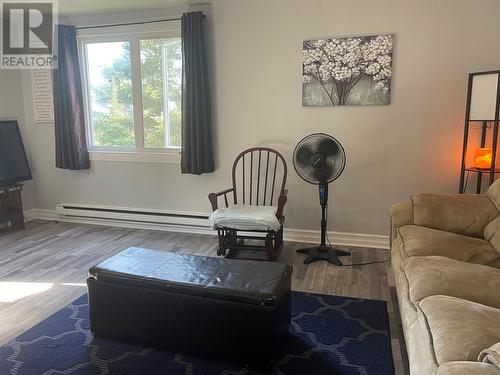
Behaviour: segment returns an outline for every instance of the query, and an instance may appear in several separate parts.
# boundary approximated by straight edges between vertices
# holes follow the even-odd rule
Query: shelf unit
[[[13,229],[25,229],[24,220],[24,215],[21,194],[22,189],[22,185],[17,184],[17,185],[10,186],[0,187],[0,223],[10,222]]]
[[[495,176],[500,173],[500,169],[496,167],[496,161],[498,140],[500,101],[500,70],[469,73],[466,105],[464,133],[459,190],[460,195],[466,193],[467,181],[470,173],[477,173],[476,190],[477,194],[481,193],[483,175],[487,173],[489,177],[488,181],[490,186],[495,180]],[[488,129],[491,127],[493,132],[491,141],[492,155],[491,168],[485,169],[467,166],[467,154],[469,142],[469,130],[472,123],[481,123],[481,134],[480,147],[485,147],[486,143]],[[496,82],[496,88],[490,84]],[[486,77],[488,81],[484,80]]]

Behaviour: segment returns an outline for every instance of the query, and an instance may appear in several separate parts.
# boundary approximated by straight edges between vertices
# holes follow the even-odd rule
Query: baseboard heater
[[[58,215],[62,215],[68,217],[95,219],[136,223],[165,224],[199,228],[201,229],[210,228],[208,220],[209,215],[204,213],[196,213],[155,209],[143,209],[120,207],[79,204],[65,204],[56,204],[56,211]]]

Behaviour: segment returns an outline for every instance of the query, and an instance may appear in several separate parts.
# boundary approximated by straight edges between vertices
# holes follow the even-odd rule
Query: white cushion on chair
[[[226,208],[220,208],[213,212],[209,219],[212,226],[216,227],[216,226],[229,228],[239,230],[278,231],[281,226],[279,221],[276,216],[277,207],[271,206],[240,205],[236,205]]]

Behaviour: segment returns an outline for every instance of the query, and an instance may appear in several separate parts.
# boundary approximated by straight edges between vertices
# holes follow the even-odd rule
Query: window
[[[170,32],[132,33],[128,35],[90,36],[86,35],[80,36],[81,57],[86,105],[86,120],[88,129],[89,145],[91,151],[124,152],[159,152],[179,149],[181,144],[181,73],[182,67],[181,40],[177,33]]]
[[[86,45],[87,58],[88,96],[89,101],[90,143],[92,147],[135,147],[133,95],[131,73],[130,42],[105,42],[103,43],[90,43]]]
[[[170,39],[144,39],[140,41],[142,89],[144,135],[144,147],[149,148],[163,148],[180,147],[181,137],[181,71],[182,67],[181,54],[181,45],[179,37]]]

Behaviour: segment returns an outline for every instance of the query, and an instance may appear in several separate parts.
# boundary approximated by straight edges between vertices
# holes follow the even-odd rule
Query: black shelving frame
[[[468,83],[465,118],[463,146],[462,155],[460,179],[459,189],[459,193],[464,195],[467,186],[466,181],[466,173],[477,173],[476,192],[477,194],[481,193],[483,174],[489,173],[489,186],[495,181],[495,175],[500,173],[500,169],[496,167],[496,160],[498,140],[500,101],[500,70],[492,70],[488,71],[470,73],[468,79]],[[485,120],[470,120],[470,108],[471,104],[473,80],[476,75],[498,74],[498,80],[496,98],[495,117],[492,122],[491,119]],[[480,147],[485,147],[487,131],[491,124],[493,129],[492,144],[492,162],[489,169],[481,169],[473,167],[466,167],[469,131],[470,123],[478,122],[482,124]]]

